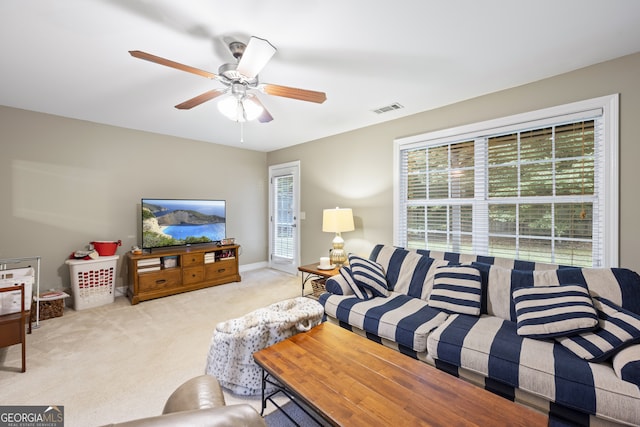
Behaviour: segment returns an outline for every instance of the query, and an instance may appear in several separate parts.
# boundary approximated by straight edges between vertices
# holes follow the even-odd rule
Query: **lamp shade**
[[[334,209],[323,209],[323,219],[322,232],[333,232],[338,233],[355,230],[352,209],[348,208],[336,208]]]

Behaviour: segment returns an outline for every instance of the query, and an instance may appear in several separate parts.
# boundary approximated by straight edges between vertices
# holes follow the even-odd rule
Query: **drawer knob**
[[[158,279],[160,280],[156,280],[156,284],[162,284],[166,283],[166,279]]]
[[[222,269],[218,269],[218,273],[221,273],[225,271],[227,269],[223,268]]]

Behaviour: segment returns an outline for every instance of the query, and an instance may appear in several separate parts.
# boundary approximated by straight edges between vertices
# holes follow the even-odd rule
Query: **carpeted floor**
[[[100,425],[160,414],[167,398],[176,387],[188,379],[203,373],[212,333],[218,322],[241,316],[257,308],[300,295],[300,278],[268,269],[243,272],[241,282],[223,285],[145,302],[132,306],[125,297],[117,297],[113,304],[80,311],[67,308],[62,317],[42,321],[39,328],[27,337],[27,373],[20,373],[20,345],[0,349],[0,405],[64,405],[66,427],[84,427]],[[260,411],[260,398],[241,398],[226,394],[227,403],[248,402]]]

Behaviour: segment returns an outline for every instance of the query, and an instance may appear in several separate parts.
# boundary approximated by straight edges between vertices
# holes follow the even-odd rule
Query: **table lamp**
[[[355,230],[353,218],[352,209],[348,208],[340,208],[336,207],[335,209],[323,209],[323,232],[334,232],[335,236],[332,242],[333,248],[330,254],[330,263],[340,267],[346,262],[347,258],[344,248],[344,240],[341,236],[341,232],[351,231]]]

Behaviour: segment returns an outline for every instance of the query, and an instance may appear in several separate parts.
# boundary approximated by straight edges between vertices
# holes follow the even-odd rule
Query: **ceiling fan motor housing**
[[[239,100],[241,100],[245,98],[247,93],[247,85],[243,83],[236,82],[231,85],[231,93],[233,96]]]
[[[238,64],[227,63],[220,66],[218,70],[218,74],[224,78],[220,80],[225,84],[230,85],[237,83],[246,83],[250,87],[256,87],[258,84],[258,75],[251,79],[248,78],[236,70]]]
[[[246,47],[247,46],[243,43],[238,41],[234,41],[234,42],[229,43],[229,49],[234,57],[235,58],[239,61],[245,51]]]

